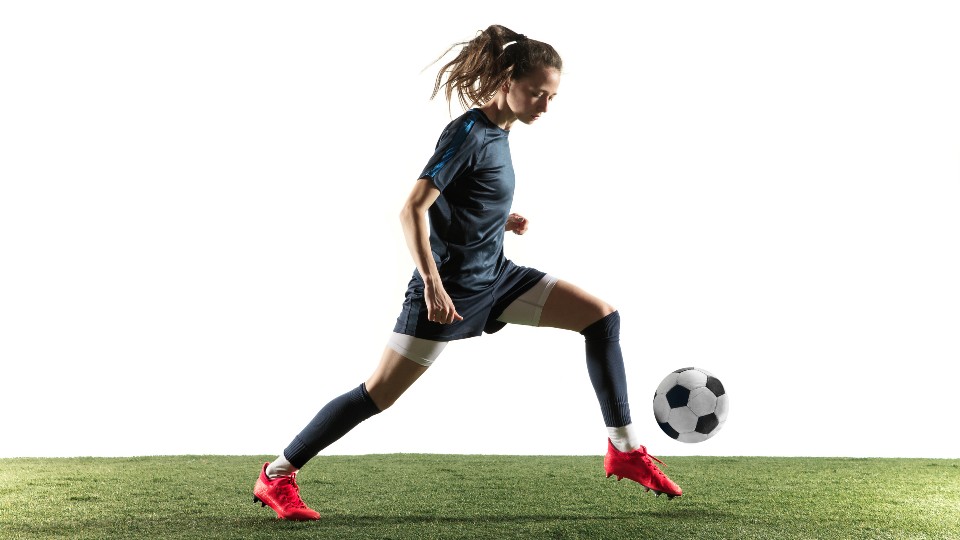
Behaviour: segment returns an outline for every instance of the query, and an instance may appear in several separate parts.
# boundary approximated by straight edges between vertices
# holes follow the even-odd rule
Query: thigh
[[[442,341],[437,341],[420,338],[410,335],[393,332],[388,340],[387,346],[408,359],[425,367],[430,367],[445,348],[448,342]]]
[[[548,274],[543,277],[532,287],[509,304],[497,318],[497,322],[532,326],[540,326],[540,319],[544,305],[553,288],[559,280]]]
[[[540,326],[558,328],[576,331],[581,331],[591,324],[615,311],[614,307],[577,286],[563,280],[559,280],[547,298],[540,317]]]

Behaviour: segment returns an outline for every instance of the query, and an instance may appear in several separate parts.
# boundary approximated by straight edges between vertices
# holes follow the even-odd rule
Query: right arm
[[[421,179],[416,182],[401,211],[400,218],[406,242],[418,270],[424,281],[424,295],[428,312],[428,320],[444,324],[448,324],[463,319],[456,311],[453,301],[446,292],[441,281],[438,270],[431,251],[427,211],[441,194],[429,179]]]

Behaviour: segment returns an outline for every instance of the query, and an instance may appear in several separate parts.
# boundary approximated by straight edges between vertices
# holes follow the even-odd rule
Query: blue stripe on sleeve
[[[428,176],[434,179],[438,173],[442,170],[457,153],[469,134],[476,122],[476,118],[468,118],[449,145],[439,162],[427,173],[423,176]]]

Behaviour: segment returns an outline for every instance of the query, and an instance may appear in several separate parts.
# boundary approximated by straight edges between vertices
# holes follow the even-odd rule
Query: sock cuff
[[[626,395],[622,395],[611,401],[601,401],[600,404],[601,411],[606,427],[617,427],[626,426],[632,423],[630,408]]]
[[[368,407],[368,411],[371,417],[372,416],[382,412],[370,396],[367,390],[364,382],[358,387],[359,393],[359,397],[362,402]]]
[[[585,338],[587,342],[596,342],[594,341],[608,342],[619,341],[620,327],[620,317],[618,311],[615,311],[591,324],[580,332]]]
[[[289,462],[297,469],[301,469],[312,456],[307,457],[302,454],[306,450],[307,446],[298,434],[284,450],[282,454],[285,459]]]

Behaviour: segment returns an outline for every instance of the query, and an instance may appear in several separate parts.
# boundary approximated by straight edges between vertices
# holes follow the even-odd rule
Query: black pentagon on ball
[[[686,368],[681,368],[674,371],[673,373],[681,373],[688,370],[695,369],[694,367],[684,367]]]
[[[675,408],[685,406],[687,405],[690,392],[690,390],[682,386],[677,385],[670,389],[666,394],[666,398],[671,408]]]
[[[715,413],[710,413],[710,414],[703,416],[698,419],[697,425],[695,431],[702,434],[709,434],[719,425],[719,421]]]
[[[679,432],[672,428],[669,423],[662,423],[658,422],[659,425],[663,432],[673,439],[677,439],[679,436]]]
[[[716,378],[712,376],[708,376],[706,384],[707,388],[712,391],[715,396],[718,397],[722,396],[725,392],[724,388],[721,382]]]

